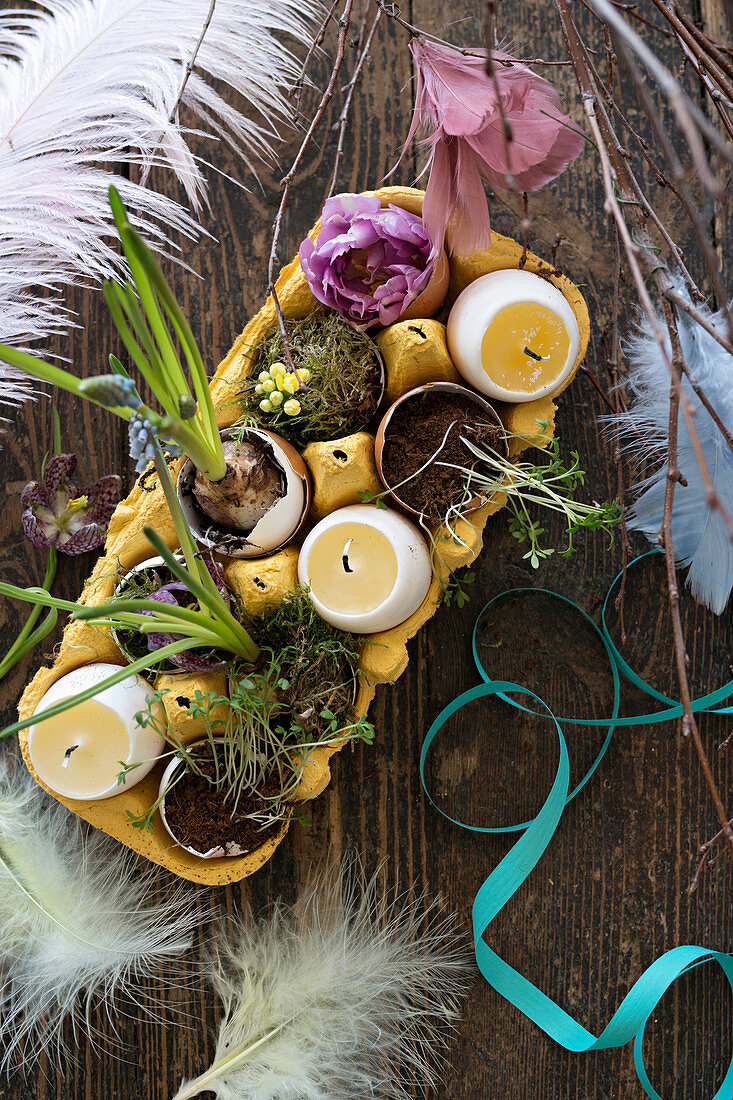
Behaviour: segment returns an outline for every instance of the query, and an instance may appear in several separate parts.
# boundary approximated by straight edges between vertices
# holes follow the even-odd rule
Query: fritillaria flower
[[[26,535],[35,546],[46,549],[53,548],[66,555],[77,555],[97,548],[103,544],[109,522],[121,495],[121,479],[116,475],[107,475],[87,486],[79,488],[71,481],[77,462],[75,454],[55,454],[45,464],[42,481],[32,481],[25,486],[21,495],[22,523]]]
[[[216,671],[225,667],[226,661],[214,653],[192,649],[171,656],[167,659],[180,669],[192,672]],[[160,603],[198,610],[198,604],[186,585],[182,581],[175,580],[163,585],[149,594],[147,598]],[[147,634],[148,651],[153,652],[181,639],[182,635],[154,631]],[[226,594],[223,572],[215,562],[204,561],[217,587],[222,594]],[[144,615],[153,616],[153,612],[145,611]]]
[[[564,113],[555,87],[517,60],[500,51],[492,51],[500,99],[493,80],[486,74],[486,51],[466,53],[416,37],[410,46],[417,69],[417,87],[414,114],[402,156],[420,126],[426,131],[430,173],[423,208],[423,219],[432,238],[440,247],[449,222],[452,250],[467,255],[490,244],[489,212],[482,181],[501,189],[508,189],[507,176],[510,170],[520,191],[534,191],[561,174],[580,153],[585,140],[569,116]],[[513,138],[509,143],[505,139],[500,101]]]
[[[385,326],[394,322],[426,287],[434,270],[437,256],[431,239],[420,217],[394,205],[382,208],[379,198],[342,193],[327,200],[322,211],[322,226],[315,243],[308,237],[300,245],[300,262],[311,291],[319,301],[359,327],[378,323]]]

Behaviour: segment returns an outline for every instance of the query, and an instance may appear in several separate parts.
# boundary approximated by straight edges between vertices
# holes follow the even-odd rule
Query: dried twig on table
[[[382,14],[382,10],[378,9],[364,41],[364,33],[367,11],[365,11],[359,40],[360,52],[351,79],[345,87],[346,97],[339,117],[333,128],[338,130],[338,137],[333,169],[327,193],[327,198],[333,195],[335,191],[341,162],[343,158],[343,151],[346,132],[355,89],[358,83],[365,62],[369,59],[372,40],[375,31]]]
[[[710,767],[692,710],[686,651],[679,607],[679,594],[675,565],[671,520],[675,486],[681,475],[677,465],[677,421],[682,411],[702,475],[709,507],[719,511],[733,542],[733,521],[725,512],[718,499],[695,430],[693,412],[681,382],[685,368],[674,311],[667,296],[671,281],[665,266],[658,261],[648,229],[648,213],[638,196],[641,190],[628,165],[627,156],[618,139],[605,104],[604,93],[566,0],[554,0],[582,98],[585,112],[601,161],[607,211],[615,223],[641,304],[657,340],[670,373],[670,412],[667,486],[661,537],[665,555],[677,674],[683,711],[682,730],[692,741],[721,826],[721,835],[733,855],[733,831]],[[712,194],[720,191],[705,158],[701,132],[707,137],[710,126],[695,104],[690,103],[680,86],[607,0],[589,0],[589,4],[616,32],[614,47],[621,54],[627,44],[656,78],[676,114],[697,167],[704,161],[703,176]],[[643,264],[662,298],[667,340],[658,323],[656,311],[641,270]],[[671,354],[666,351],[668,338]],[[692,217],[693,228],[699,229]]]
[[[273,227],[273,234],[268,265],[268,292],[272,297],[283,342],[283,349],[291,371],[297,374],[297,369],[293,361],[287,334],[285,317],[275,288],[275,268],[277,260],[277,251],[282,229],[283,219],[294,180],[303,161],[307,150],[332,98],[344,58],[346,42],[351,20],[354,0],[345,0],[344,10],[339,22],[339,33],[335,57],[331,73],[325,89],[297,153],[289,170],[281,182],[283,190]]]

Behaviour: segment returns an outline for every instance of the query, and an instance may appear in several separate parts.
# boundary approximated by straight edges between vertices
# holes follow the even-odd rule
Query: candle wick
[[[550,356],[545,357],[531,350],[529,347],[525,346],[523,350],[526,355],[537,361],[542,361]]]
[[[72,753],[80,746],[78,744],[70,747],[66,750],[61,766],[65,769],[67,767]]]
[[[349,573],[353,573],[354,571],[349,562],[348,555],[350,547],[353,541],[353,538],[348,540],[344,547],[342,555],[342,561],[345,572]]]

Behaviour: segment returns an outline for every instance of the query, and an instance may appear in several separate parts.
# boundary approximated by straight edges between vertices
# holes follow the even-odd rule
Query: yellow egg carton
[[[194,882],[216,885],[240,880],[256,872],[271,856],[288,831],[289,820],[256,851],[240,857],[204,860],[189,854],[173,842],[156,815],[152,833],[132,826],[130,818],[144,814],[157,797],[162,765],[136,786],[104,801],[81,801],[55,796],[73,812],[143,856]],[[481,551],[483,529],[489,516],[504,505],[506,498],[500,495],[471,515],[471,525],[459,521],[455,532],[461,540],[444,539],[435,579],[421,607],[404,624],[371,637],[360,660],[357,711],[365,716],[378,684],[393,683],[408,666],[406,643],[437,610],[447,574],[472,562]],[[158,480],[149,468],[112,516],[104,549],[80,597],[79,604],[96,605],[111,597],[119,573],[145,560],[151,552],[142,528],[152,526],[172,549],[177,548],[175,530]],[[314,485],[310,521],[316,522],[335,509],[359,502],[360,491],[380,492],[371,433],[362,431],[345,438],[310,444],[303,453]],[[428,381],[461,381],[448,353],[444,325],[432,317],[394,323],[375,337],[386,366],[386,400],[391,402],[409,390]],[[575,369],[560,389],[568,385],[586,353],[590,324],[585,301],[576,286],[546,263],[513,240],[493,232],[491,248],[471,256],[450,256],[449,306],[470,282],[491,271],[520,267],[548,278],[561,290],[574,311],[580,328],[580,347]],[[79,666],[101,661],[126,664],[108,629],[73,620],[66,628],[54,665],[39,670],[19,701],[20,718],[29,717],[53,682]],[[296,585],[298,546],[292,545],[261,560],[230,560],[226,567],[227,584],[246,608],[255,613],[278,601]],[[257,345],[277,324],[271,297],[247,326],[219,367],[211,384],[220,427],[229,427],[238,417],[238,391],[253,367]],[[187,705],[196,690],[226,692],[223,673],[194,674],[182,673],[158,676],[155,687],[167,690],[164,699],[168,723],[188,742],[203,734],[202,720],[190,717]],[[516,455],[529,445],[546,445],[554,430],[555,394],[535,401],[496,407],[506,428],[512,434],[511,453]],[[276,288],[285,316],[298,319],[318,308],[296,257],[280,274]],[[341,746],[318,748],[309,757],[298,797],[304,801],[323,792],[330,779],[330,758]],[[424,192],[410,188],[390,187],[367,193],[420,215]],[[27,734],[18,735],[26,764],[38,783],[27,749]],[[309,235],[314,238],[321,228],[318,222]]]

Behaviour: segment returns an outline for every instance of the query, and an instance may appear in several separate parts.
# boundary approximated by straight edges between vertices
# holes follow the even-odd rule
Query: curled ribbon
[[[474,946],[478,967],[489,984],[565,1049],[580,1052],[623,1046],[634,1038],[634,1060],[637,1076],[650,1100],[663,1100],[650,1082],[643,1058],[644,1028],[660,999],[681,974],[706,961],[718,962],[733,992],[733,955],[697,946],[679,946],[664,953],[641,974],[598,1038],[593,1035],[490,948],[484,937],[493,920],[535,868],[550,843],[565,807],[590,779],[604,756],[616,726],[645,725],[683,716],[683,707],[645,683],[621,657],[607,630],[606,614],[610,597],[621,576],[620,572],[612,583],[604,601],[600,629],[583,610],[563,596],[542,589],[522,588],[502,592],[484,606],[473,629],[472,652],[483,683],[461,694],[443,709],[428,730],[421,749],[420,776],[427,798],[445,818],[462,828],[479,833],[523,833],[480,887],[472,907]],[[432,798],[425,779],[425,762],[434,739],[446,722],[467,704],[492,695],[521,710],[552,720],[561,749],[556,774],[551,790],[536,817],[520,824],[499,827],[473,826],[450,816]],[[608,656],[613,678],[613,715],[604,719],[556,717],[540,696],[513,682],[491,680],[479,658],[477,636],[479,625],[488,607],[505,597],[535,591],[562,601],[578,611],[599,637]],[[569,753],[560,723],[607,727],[608,732],[594,762],[571,792]],[[666,706],[662,711],[619,718],[621,676]],[[732,713],[733,706],[712,709],[733,694],[733,680],[692,702],[692,712]],[[723,1081],[711,1100],[733,1100],[733,1057]],[[535,710],[520,703],[513,695],[530,696],[543,710]],[[632,565],[660,551],[653,550],[633,560]]]

